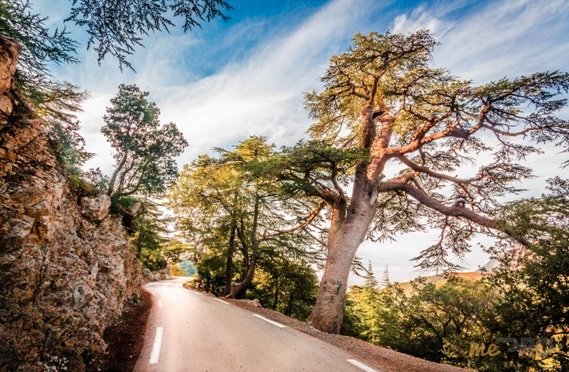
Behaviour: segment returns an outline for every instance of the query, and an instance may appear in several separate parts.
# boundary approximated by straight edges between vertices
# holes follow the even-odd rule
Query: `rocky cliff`
[[[14,86],[13,78],[20,49],[13,41],[0,36],[0,370],[40,371],[45,370],[84,370],[92,357],[104,351],[106,346],[101,336],[103,332],[121,313],[126,302],[137,297],[142,278],[140,265],[128,243],[128,238],[119,218],[109,214],[110,200],[105,196],[81,196],[73,188],[59,168],[42,129],[43,124]]]

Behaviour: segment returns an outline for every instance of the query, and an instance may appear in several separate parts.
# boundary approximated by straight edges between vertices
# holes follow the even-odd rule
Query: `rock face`
[[[11,40],[0,37],[0,370],[42,371],[47,370],[84,370],[93,356],[104,351],[106,346],[102,338],[103,331],[120,315],[126,303],[138,296],[142,277],[140,264],[128,243],[128,238],[119,218],[109,214],[110,201],[106,196],[80,198],[59,169],[42,130],[42,124],[14,87],[12,80],[20,48]]]
[[[168,269],[164,269],[156,271],[152,271],[147,268],[144,268],[142,272],[143,273],[144,281],[147,282],[152,282],[156,281],[172,279],[172,276],[169,274]]]
[[[82,215],[88,219],[95,222],[97,221],[101,221],[109,215],[109,211],[111,206],[111,198],[107,195],[100,195],[95,197],[84,197],[81,199]]]

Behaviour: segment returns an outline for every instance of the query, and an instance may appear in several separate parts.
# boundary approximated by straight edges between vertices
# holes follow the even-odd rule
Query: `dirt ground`
[[[144,338],[146,322],[152,305],[150,293],[142,290],[141,301],[136,305],[128,309],[122,316],[120,321],[106,330],[103,336],[108,345],[108,352],[98,364],[89,369],[92,371],[119,372],[133,371],[135,365],[144,343]]]

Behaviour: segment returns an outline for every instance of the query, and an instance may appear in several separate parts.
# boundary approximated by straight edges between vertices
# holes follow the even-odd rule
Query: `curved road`
[[[135,368],[137,372],[156,371],[165,372],[192,371],[360,371],[375,371],[361,363],[344,351],[303,333],[267,319],[216,298],[183,288],[182,284],[187,278],[178,279],[149,283],[144,287],[152,293],[153,304],[148,320],[145,333],[145,342]]]

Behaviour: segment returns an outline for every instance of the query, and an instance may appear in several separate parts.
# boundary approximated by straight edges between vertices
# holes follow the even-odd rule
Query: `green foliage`
[[[206,252],[201,256],[199,261],[196,263],[198,276],[198,288],[204,290],[217,296],[219,296],[227,293],[226,288],[226,279],[225,274],[226,260],[226,256],[217,253],[213,253]]]
[[[145,0],[139,1],[119,0],[111,4],[103,0],[73,0],[69,16],[65,21],[71,21],[86,29],[89,36],[87,47],[94,47],[100,63],[108,53],[117,59],[120,67],[133,67],[126,58],[132,54],[137,46],[142,46],[142,39],[151,33],[164,30],[166,31],[175,26],[171,19],[179,17],[183,19],[183,28],[185,32],[196,27],[201,27],[202,22],[208,22],[216,18],[228,19],[224,12],[232,7],[223,0]],[[78,45],[65,28],[50,32],[45,25],[47,18],[32,12],[30,1],[25,0],[0,0],[0,34],[8,36],[20,42],[23,48],[20,80],[28,87],[49,83],[49,72],[47,67],[49,63],[74,63],[79,62],[75,56]]]
[[[81,173],[80,166],[92,156],[84,150],[84,141],[78,132],[79,126],[76,116],[77,112],[81,111],[80,105],[87,95],[71,84],[52,81],[48,68],[49,63],[77,63],[75,56],[77,44],[70,38],[66,29],[50,31],[46,24],[47,18],[34,13],[28,1],[16,0],[10,1],[0,0],[0,34],[11,38],[18,42],[22,48],[15,77],[17,87],[34,107],[35,111],[46,123],[45,130],[58,161],[66,172],[72,177],[79,177]]]
[[[314,205],[301,198],[291,198],[289,194],[283,193],[273,174],[267,171],[266,165],[275,155],[273,147],[260,137],[251,137],[239,143],[233,150],[217,149],[219,157],[203,155],[190,165],[185,166],[169,196],[171,206],[175,212],[178,227],[196,248],[196,263],[201,282],[204,288],[217,294],[228,294],[232,282],[252,289],[251,294],[261,297],[265,303],[273,305],[272,298],[277,297],[275,307],[299,317],[306,317],[305,302],[310,302],[312,287],[310,274],[303,269],[306,261],[312,263],[319,254],[319,248],[312,247],[315,242],[309,223],[302,223],[305,215],[309,215]],[[279,275],[280,269],[291,273],[289,279],[284,279]],[[289,297],[292,288],[297,286],[296,293]],[[298,274],[292,275],[292,268],[298,269]],[[280,283],[280,293],[276,289],[276,282]],[[315,214],[308,219],[317,219]],[[286,306],[281,304],[287,298]]]
[[[138,200],[134,197],[130,196],[119,196],[121,197],[117,197],[112,200],[112,212],[115,213],[120,213],[126,211],[128,211],[137,201]]]
[[[386,325],[382,316],[386,315],[378,286],[378,283],[372,270],[370,265],[365,276],[365,284],[362,286],[352,286],[350,292],[348,293],[346,306],[347,310],[342,327],[341,332],[343,334],[360,337],[373,343],[378,344],[382,335],[387,325]]]
[[[378,290],[374,278],[370,276],[364,287],[353,287],[348,296],[343,332],[425,359],[486,371],[567,370],[569,358],[568,316],[569,290],[567,284],[567,274],[569,270],[569,181],[558,178],[549,181],[549,193],[541,197],[513,202],[502,208],[500,222],[503,233],[497,234],[498,242],[490,251],[500,263],[499,267],[488,273],[479,282],[466,282],[452,277],[440,287],[422,280],[412,282],[412,289],[405,290],[394,284]],[[497,355],[472,355],[473,344],[487,348],[494,344]]]
[[[263,307],[276,310],[286,315],[302,320],[306,320],[315,302],[317,291],[317,278],[313,270],[305,261],[271,256],[267,256],[260,265],[261,267],[253,282],[253,288],[251,292],[251,297],[258,299]]]
[[[498,317],[494,318],[488,325],[499,335],[505,337],[513,337],[519,340],[524,338],[545,340],[546,353],[536,355],[530,347],[521,347],[514,353],[510,353],[511,371],[528,366],[540,369],[549,368],[566,371],[569,367],[569,287],[568,283],[569,262],[569,181],[559,178],[549,180],[549,193],[541,197],[511,203],[503,211],[501,220],[508,235],[500,236],[500,241],[490,252],[500,261],[500,266],[489,278],[491,285],[499,290],[502,295],[496,305]]]
[[[349,176],[353,171],[356,164],[369,159],[369,155],[360,149],[355,148],[341,149],[336,148],[322,141],[301,141],[292,147],[285,147],[279,152],[262,162],[256,164],[258,174],[262,176],[270,176],[279,181],[285,193],[298,197],[305,195],[312,197],[320,197],[324,199],[329,199],[333,196],[328,188],[339,190],[341,186],[348,186]],[[331,178],[335,184],[330,184]]]
[[[164,232],[164,229],[161,225],[157,215],[150,213],[145,213],[135,218],[134,223],[134,232],[131,239],[142,262],[146,267],[153,271],[159,270],[165,268],[167,264],[166,260],[162,253],[162,246],[165,242],[165,240],[162,236]],[[122,198],[122,202],[127,202],[127,198]]]
[[[357,147],[363,141],[365,124],[362,120],[362,111],[371,103],[374,109],[384,110],[388,104],[387,96],[392,92],[400,77],[410,70],[424,68],[429,61],[430,54],[436,42],[428,32],[421,31],[411,35],[370,33],[365,35],[359,33],[354,36],[352,47],[346,52],[331,57],[329,67],[323,78],[324,88],[321,92],[312,91],[306,94],[305,105],[315,122],[310,129],[311,136],[342,147]],[[378,90],[374,92],[374,86],[378,86]],[[382,79],[378,83],[377,78]]]
[[[170,28],[175,26],[171,19],[177,17],[181,17],[183,21],[183,30],[187,31],[196,27],[201,27],[201,23],[210,21],[218,17],[228,20],[223,12],[232,8],[225,0],[141,0],[137,1],[125,0],[118,0],[111,3],[101,0],[72,0],[73,6],[67,19],[85,28],[89,36],[88,47],[94,46],[100,62],[108,53],[117,58],[120,67],[126,66],[132,69],[132,65],[128,62],[127,57],[132,54],[137,46],[142,46],[142,38],[152,33]]]
[[[80,105],[87,95],[71,84],[52,81],[47,64],[54,63],[58,64],[78,62],[75,57],[77,44],[70,38],[66,29],[50,31],[46,24],[47,18],[33,13],[30,2],[20,0],[8,1],[0,0],[0,35],[10,37],[19,43],[22,48],[15,76],[16,86],[33,106],[34,112],[45,121],[44,129],[57,160],[73,188],[80,191],[91,189],[81,178],[82,173],[80,166],[93,155],[84,150],[84,141],[79,132],[79,124],[75,114],[81,110]]]
[[[191,262],[194,260],[191,257],[193,250],[191,246],[182,240],[178,238],[173,238],[171,237],[161,244],[161,251],[163,256],[167,262],[172,263],[176,263],[184,261]],[[163,223],[169,223],[172,221],[170,219],[166,219]]]
[[[143,265],[147,268],[152,271],[156,271],[161,270],[167,267],[167,263],[158,247],[146,246],[141,248],[140,259]]]
[[[49,130],[48,137],[49,142],[59,164],[70,174],[80,176],[83,174],[81,167],[92,155],[84,150],[84,141],[78,132],[79,126],[65,126],[58,122],[52,122],[48,129]]]
[[[502,360],[498,358],[476,358],[469,355],[472,342],[488,344],[494,337],[486,326],[489,319],[494,317],[494,301],[497,295],[484,283],[466,282],[458,278],[451,278],[439,287],[422,279],[411,282],[412,290],[406,291],[394,284],[380,290],[372,281],[361,287],[354,286],[348,294],[346,317],[343,327],[343,333],[359,337],[374,343],[425,359],[469,368],[486,369],[501,365]]]
[[[468,367],[476,367],[469,358],[470,346],[472,342],[488,342],[492,336],[484,326],[485,322],[493,315],[493,301],[494,295],[487,286],[474,282],[468,282],[452,278],[438,288],[435,284],[422,281],[412,282],[412,293],[405,293],[401,288],[389,287],[385,294],[385,301],[395,323],[391,325],[391,337],[382,340],[387,345],[404,352],[430,360]]]
[[[155,103],[148,100],[148,92],[143,92],[135,85],[120,85],[117,96],[113,98],[104,118],[105,124],[101,129],[102,133],[106,136],[114,150],[115,169],[108,182],[107,192],[113,199],[134,194],[151,194],[162,193],[175,180],[177,173],[175,157],[179,156],[188,144],[174,123],[162,125],[159,120],[159,110]]]
[[[87,171],[83,173],[85,179],[92,184],[95,189],[100,193],[106,193],[107,189],[108,189],[109,177],[104,175],[99,167],[95,168],[92,168]]]
[[[367,226],[369,238],[380,241],[394,239],[398,234],[435,228],[441,231],[440,240],[417,257],[417,265],[425,269],[433,268],[456,269],[451,256],[459,257],[469,250],[469,241],[475,235],[497,226],[486,216],[493,216],[502,205],[503,196],[520,193],[519,181],[532,177],[532,171],[522,163],[527,155],[540,153],[539,144],[552,144],[567,149],[569,142],[569,123],[557,116],[567,101],[561,96],[569,90],[569,74],[557,71],[541,72],[512,79],[502,79],[478,86],[453,76],[448,70],[432,67],[430,57],[437,43],[427,31],[419,31],[409,35],[372,33],[355,35],[351,47],[345,52],[331,57],[329,66],[322,79],[323,89],[306,94],[306,107],[314,121],[309,131],[311,138],[325,143],[331,148],[327,151],[358,150],[362,157],[353,161],[350,167],[331,167],[309,168],[307,178],[299,171],[293,179],[298,191],[321,198],[337,208],[336,214],[349,221],[347,211],[367,203],[375,206],[375,219]],[[479,167],[463,178],[456,177],[457,171],[474,166]],[[455,200],[462,200],[466,207],[461,211],[450,208]],[[499,141],[490,145],[485,139],[488,134]],[[319,159],[318,154],[308,154],[309,158]],[[353,183],[352,195],[346,194]]]
[[[169,232],[167,228],[169,219],[163,217],[157,205],[148,201],[145,204],[144,211],[138,215],[133,220],[132,227],[131,242],[137,254],[143,265],[152,271],[162,270],[168,267],[173,275],[179,275],[186,276],[193,275],[196,271],[192,263],[188,258],[192,251],[191,246],[184,242],[176,238],[169,237]],[[119,207],[127,210],[139,200],[129,197],[122,197],[118,200],[123,204]]]
[[[30,2],[25,0],[0,0],[0,34],[13,38],[23,47],[19,63],[19,72],[18,77],[20,84],[29,89],[38,89],[37,86],[44,86],[49,83],[49,72],[47,67],[49,63],[74,63],[78,61],[75,56],[77,43],[69,37],[69,33],[64,29],[51,32],[46,25],[47,18],[33,13]]]

